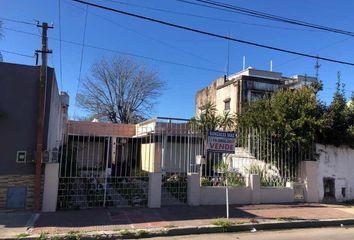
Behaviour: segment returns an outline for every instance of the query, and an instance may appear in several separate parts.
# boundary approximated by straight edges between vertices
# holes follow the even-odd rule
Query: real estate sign
[[[215,152],[230,153],[234,153],[235,151],[235,144],[236,134],[233,132],[210,131],[209,131],[208,134],[208,143],[207,150],[210,151]]]

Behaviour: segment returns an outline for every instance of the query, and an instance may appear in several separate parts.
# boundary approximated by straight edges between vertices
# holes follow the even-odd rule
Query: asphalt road
[[[184,236],[168,237],[148,238],[151,239],[160,240],[169,239],[173,239],[180,240],[184,239],[199,240],[218,240],[222,239],[229,240],[227,239],[238,240],[335,240],[354,240],[354,226],[348,228],[344,227],[328,228],[321,228],[299,229],[290,230],[274,231],[258,231],[254,233],[226,233],[212,234],[192,235]]]

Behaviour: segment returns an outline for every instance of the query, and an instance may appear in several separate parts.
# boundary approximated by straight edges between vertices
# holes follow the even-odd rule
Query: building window
[[[224,110],[226,111],[230,110],[230,105],[231,99],[229,98],[225,100],[224,101]]]
[[[255,91],[251,91],[250,96],[250,101],[256,101],[260,99],[264,96],[266,92]]]

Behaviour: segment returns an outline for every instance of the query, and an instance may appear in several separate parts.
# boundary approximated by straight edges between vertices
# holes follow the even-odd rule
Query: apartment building
[[[208,86],[197,92],[195,100],[195,105],[196,115],[199,115],[199,108],[207,102],[209,101],[216,106],[218,114],[220,114],[224,111],[229,111],[232,113],[236,114],[240,113],[244,104],[258,99],[262,97],[267,93],[271,93],[283,88],[295,89],[318,80],[314,77],[299,75],[295,75],[291,77],[285,77],[279,72],[260,70],[250,67],[229,76],[223,76],[216,79]]]

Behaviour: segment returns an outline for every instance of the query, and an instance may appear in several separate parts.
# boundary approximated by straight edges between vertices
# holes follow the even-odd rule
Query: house
[[[75,121],[69,120],[62,147],[59,152],[59,164],[58,209],[77,208],[86,208],[104,206],[143,206],[147,205],[148,175],[164,173],[165,180],[171,176],[180,175],[186,177],[188,172],[195,171],[195,163],[196,155],[200,155],[202,150],[201,136],[191,131],[188,120],[184,119],[162,118],[155,118],[136,124],[120,124],[104,122]],[[169,198],[174,198],[167,194]]]
[[[215,104],[218,114],[221,114],[225,111],[229,111],[232,113],[237,114],[241,113],[242,106],[247,103],[258,99],[262,97],[267,93],[271,93],[283,88],[295,89],[306,84],[317,81],[317,79],[313,77],[298,75],[287,77],[282,76],[282,73],[278,72],[259,70],[249,67],[249,68],[228,76],[221,77],[215,80],[208,86],[197,92],[195,100],[195,107],[196,115],[198,115],[200,110],[199,108],[204,105],[208,101]]]
[[[35,171],[35,151],[36,147],[38,110],[39,88],[40,66],[33,66],[0,62],[0,208],[20,208],[33,209],[34,205]],[[62,140],[62,134],[66,124],[68,103],[68,95],[63,92],[59,93],[55,76],[55,72],[53,68],[47,67],[47,81],[45,87],[45,107],[43,137],[43,162],[49,162],[55,159]]]

